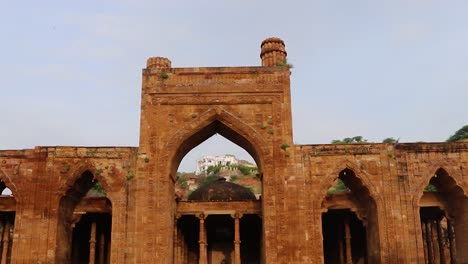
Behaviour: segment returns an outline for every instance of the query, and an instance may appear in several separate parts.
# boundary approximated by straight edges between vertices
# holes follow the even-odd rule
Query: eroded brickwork
[[[171,68],[171,62],[165,58],[150,58],[143,74],[140,137],[139,147],[39,147],[29,150],[0,150],[0,178],[11,191],[16,201],[11,263],[66,263],[64,259],[57,256],[57,248],[65,244],[57,233],[61,198],[67,196],[85,172],[90,172],[103,187],[112,205],[112,230],[109,263],[177,263],[174,259],[178,203],[174,195],[174,184],[179,163],[189,151],[217,132],[247,150],[258,164],[262,181],[262,198],[252,205],[260,212],[262,224],[262,249],[261,258],[263,263],[324,263],[322,215],[331,209],[351,207],[367,229],[367,257],[370,263],[426,263],[420,219],[420,202],[424,189],[438,171],[443,170],[464,193],[451,202],[451,211],[456,217],[458,263],[468,262],[468,242],[466,233],[468,220],[466,191],[468,187],[468,143],[425,143],[334,145],[294,145],[292,137],[290,86],[290,69],[286,62],[286,53],[283,42],[275,37],[262,42],[262,67]],[[327,190],[340,175],[350,183],[354,198],[346,200],[344,196],[334,198],[327,195]],[[179,211],[195,214],[204,204],[180,203]],[[206,210],[229,210],[229,204],[210,203]],[[233,203],[231,209],[237,212],[242,203]]]

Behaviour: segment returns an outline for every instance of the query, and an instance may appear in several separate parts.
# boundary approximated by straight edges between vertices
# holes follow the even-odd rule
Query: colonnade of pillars
[[[183,232],[177,228],[177,221],[179,217],[176,217],[175,221],[174,230],[175,245],[174,246],[174,264],[181,264],[188,263],[189,259],[189,249],[185,242]],[[196,216],[199,220],[199,240],[198,238],[199,253],[198,264],[208,264],[208,257],[207,246],[208,248],[207,234],[205,222],[207,215],[203,214],[199,214]],[[236,213],[231,215],[234,221],[234,264],[241,264],[241,252],[240,247],[241,243],[240,236],[240,219],[244,216],[240,213]]]
[[[352,264],[356,263],[360,264],[371,263],[367,254],[367,248],[368,244],[367,239],[367,231],[361,219],[357,214],[348,210],[338,209],[331,209],[322,215],[323,252],[324,256],[324,262],[327,263]]]
[[[8,260],[11,247],[12,240],[11,239],[11,231],[10,233],[11,228],[11,224],[10,220],[6,219],[1,222],[2,223],[2,227],[1,246],[2,253],[1,254],[1,264],[5,264],[10,263],[9,258]]]
[[[449,219],[446,219],[446,228],[444,228],[442,222],[443,218],[437,219],[427,219],[421,221],[421,225],[424,247],[425,264],[451,264],[455,263],[455,255],[456,251],[455,244],[455,238],[454,227],[452,223]]]
[[[110,240],[107,238],[106,233],[101,223],[99,225],[96,219],[92,218],[91,217],[89,229],[81,229],[76,231],[81,232],[89,232],[89,255],[87,259],[89,264],[105,264],[109,263],[110,255]],[[72,259],[72,263],[83,263],[82,254],[88,254],[88,252],[85,248],[82,243],[86,243],[87,241],[79,242],[75,240],[73,244]],[[77,228],[76,224],[73,228]]]

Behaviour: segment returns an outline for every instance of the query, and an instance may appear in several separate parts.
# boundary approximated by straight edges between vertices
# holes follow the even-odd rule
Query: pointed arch
[[[103,175],[103,173],[99,173],[98,170],[92,161],[86,160],[79,165],[70,175],[65,182],[60,185],[58,193],[60,197],[64,196],[69,189],[73,187],[77,180],[82,177],[85,172],[89,172],[93,175],[93,179],[95,179],[102,185],[105,190],[109,191],[113,190],[109,184],[106,179]]]
[[[459,263],[465,263],[468,259],[468,255],[465,250],[468,245],[466,241],[458,238],[466,236],[466,232],[468,225],[468,199],[467,194],[462,185],[461,173],[443,161],[439,161],[431,166],[426,172],[416,187],[413,199],[413,207],[415,218],[417,240],[419,249],[418,254],[421,259],[431,259],[436,261],[443,259],[450,262],[455,260]],[[427,192],[423,189],[429,184],[436,186],[436,192]],[[435,234],[433,230],[438,230]],[[426,198],[426,202],[422,201]]]
[[[327,194],[327,190],[332,184],[335,179],[339,178],[341,172],[347,170],[353,171],[355,179],[361,182],[355,184],[360,184],[369,192],[369,196],[373,198],[376,203],[381,203],[382,199],[379,193],[376,189],[373,183],[371,182],[367,173],[359,168],[356,164],[348,160],[343,165],[339,164],[334,167],[320,183],[317,192],[318,192],[316,196],[320,198],[316,200],[321,202]]]
[[[364,245],[357,244],[351,247],[364,247],[367,251],[358,253],[358,256],[366,258],[369,263],[380,263],[382,260],[379,248],[382,248],[382,241],[380,233],[382,222],[379,218],[378,208],[381,208],[381,197],[378,193],[375,187],[371,182],[366,172],[360,169],[357,164],[347,160],[344,165],[336,165],[331,171],[321,182],[319,186],[317,202],[320,202],[320,208],[326,207],[327,211],[322,215],[322,222],[325,219],[331,220],[333,219],[338,220],[334,217],[330,218],[330,214],[338,212],[344,209],[335,210],[335,208],[330,209],[330,204],[322,203],[329,198],[336,197],[335,194],[327,198],[327,190],[337,178],[341,179],[351,191],[344,199],[349,199],[358,209],[345,208],[350,211],[344,214],[350,217],[355,214],[361,223],[363,225],[359,232],[355,233]],[[333,225],[332,227],[322,224],[322,234],[323,238],[328,237],[330,230],[336,230],[343,227]],[[332,246],[328,245],[328,249],[324,247],[324,256],[331,257],[330,252],[336,249]],[[352,244],[352,246],[354,242],[347,241]]]
[[[0,169],[0,180],[4,182],[5,182],[6,187],[7,187],[11,190],[12,194],[15,198],[15,199],[17,203],[20,199],[20,196],[18,192],[17,187],[16,185],[8,174],[2,169]]]
[[[447,165],[445,161],[439,161],[430,166],[429,169],[424,172],[419,183],[416,186],[414,190],[413,204],[419,206],[419,202],[424,193],[424,189],[430,182],[433,177],[439,172],[443,172],[446,176],[451,178],[456,185],[460,188],[465,196],[467,195],[467,190],[464,189],[462,184],[461,175],[458,171],[453,169]]]
[[[16,224],[17,219],[16,214],[18,203],[18,194],[16,186],[8,175],[4,170],[0,170],[0,192],[2,192],[8,188],[11,192],[12,195],[4,196],[0,197],[0,202],[2,206],[2,211],[0,211],[0,225],[9,232],[1,231],[3,232],[2,236],[7,236],[2,238],[2,244],[3,250],[1,258],[1,263],[10,263],[13,249],[16,243],[13,238],[17,231]],[[2,259],[6,258],[7,260]]]
[[[98,182],[103,186],[105,191],[108,186],[105,181],[105,178],[100,176],[100,173],[91,162],[87,160],[83,163],[75,170],[64,184],[59,188],[61,189],[57,217],[56,248],[55,263],[72,263],[72,253],[75,248],[73,244],[75,240],[75,234],[73,225],[81,223],[81,220],[88,215],[88,210],[84,213],[75,214],[75,210],[91,188]],[[105,198],[112,208],[112,203],[110,199],[106,197]],[[91,251],[87,252],[90,258],[92,255]],[[111,212],[108,218],[112,219]],[[93,223],[89,223],[95,225],[95,219]],[[105,255],[102,251],[100,254]],[[110,234],[108,239],[110,239]]]
[[[262,171],[262,165],[265,164],[265,157],[268,157],[269,150],[261,135],[253,128],[241,120],[230,113],[218,107],[214,107],[209,109],[197,118],[177,131],[166,144],[163,153],[163,157],[169,161],[171,166],[170,171],[172,175],[176,175],[177,166],[188,152],[212,136],[217,133],[246,150],[253,158],[257,164],[258,168]]]

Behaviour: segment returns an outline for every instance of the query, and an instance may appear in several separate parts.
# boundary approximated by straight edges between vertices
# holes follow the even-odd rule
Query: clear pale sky
[[[95,0],[91,1],[0,1],[0,149],[20,149],[43,145],[138,146],[141,72],[149,56],[167,56],[175,67],[260,65],[260,42],[267,37],[278,36],[285,40],[289,63],[294,65],[291,76],[292,90],[294,140],[297,144],[328,143],[334,139],[359,135],[377,143],[387,137],[400,138],[400,142],[426,141],[443,141],[468,122],[468,1],[399,0],[337,1],[330,0],[312,1],[246,1],[166,1]],[[238,151],[218,142],[218,136],[186,162],[191,167],[198,155],[234,153]]]

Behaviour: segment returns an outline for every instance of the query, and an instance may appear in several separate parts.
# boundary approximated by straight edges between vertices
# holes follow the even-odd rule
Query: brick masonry
[[[57,244],[57,224],[60,199],[85,171],[90,171],[103,186],[112,205],[112,236],[111,263],[173,263],[174,221],[177,203],[174,197],[174,184],[179,163],[190,150],[217,132],[247,150],[255,160],[261,172],[263,190],[261,204],[263,231],[263,263],[323,263],[322,226],[321,218],[327,190],[343,169],[351,169],[374,205],[375,221],[369,222],[377,237],[375,263],[425,263],[419,216],[419,202],[424,188],[438,169],[443,169],[464,191],[465,197],[453,202],[465,210],[460,217],[468,222],[466,190],[468,190],[468,143],[428,143],[329,145],[293,145],[290,87],[290,73],[283,41],[272,37],[262,43],[262,67],[250,67],[172,68],[169,59],[157,57],[149,59],[147,68],[143,69],[140,138],[139,147],[38,147],[26,150],[0,150],[0,177],[12,191],[16,202],[16,215],[13,238],[12,263],[54,263]],[[468,234],[457,234],[457,252],[468,252]],[[460,253],[459,263],[468,263],[468,253]]]

